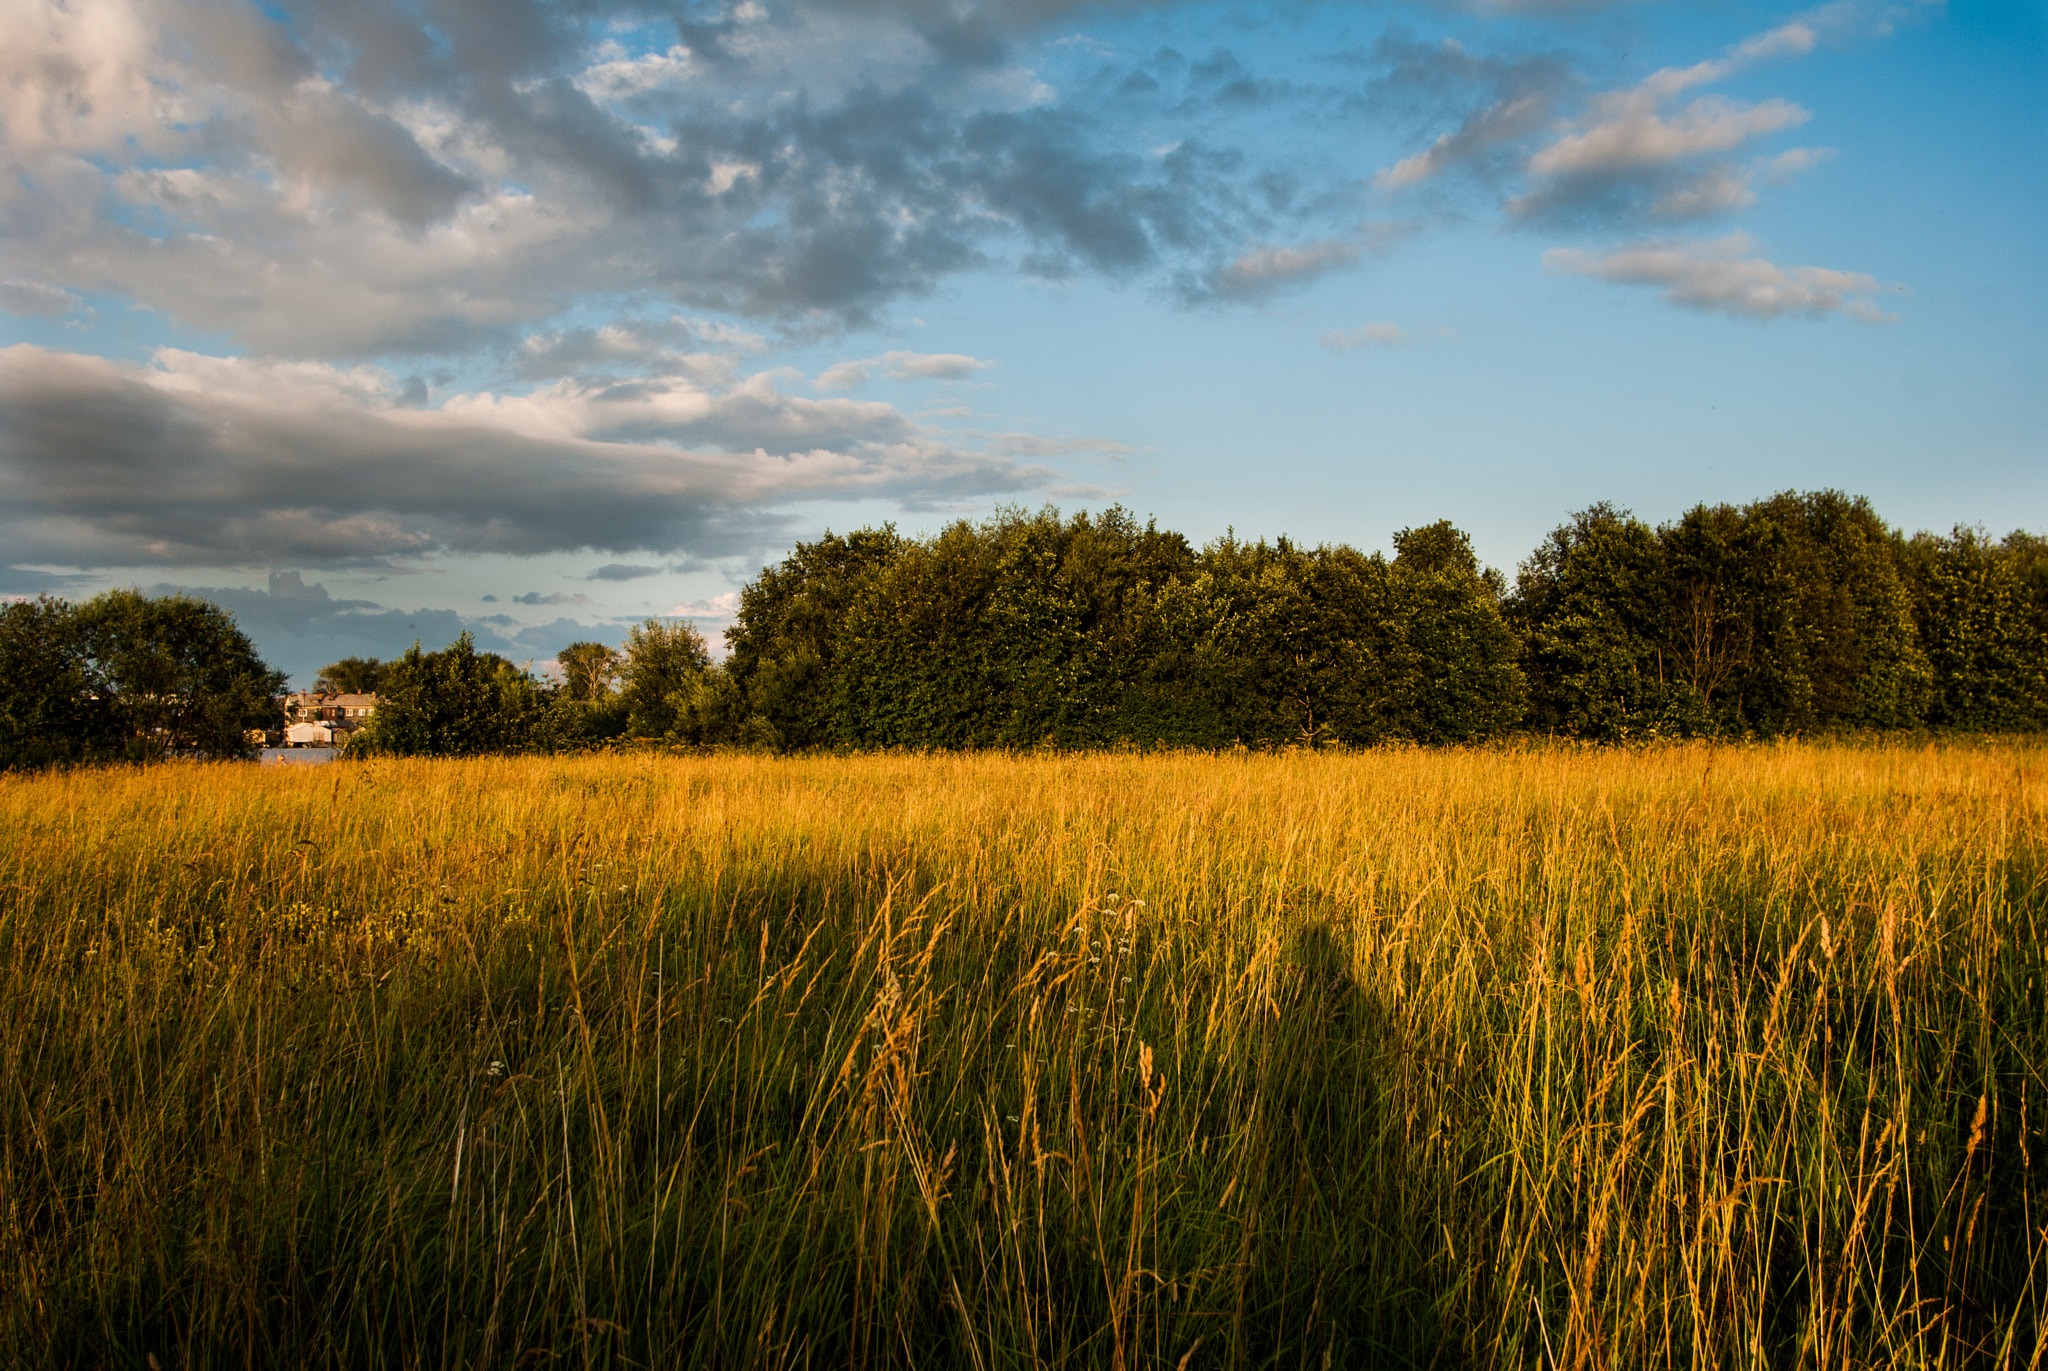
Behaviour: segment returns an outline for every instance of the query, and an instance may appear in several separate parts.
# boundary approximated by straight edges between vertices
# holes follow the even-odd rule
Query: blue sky
[[[1830,486],[1866,495],[1897,526],[2047,530],[2048,14],[2038,4],[1826,3],[1071,4],[1070,0],[792,0],[554,7],[499,0],[244,5],[228,0],[9,0],[0,107],[9,175],[0,194],[0,595],[185,586],[229,603],[266,655],[305,682],[323,661],[476,631],[480,644],[524,661],[658,614],[688,614],[715,640],[739,586],[798,539],[887,519],[915,532],[1010,505],[1125,506],[1203,541],[1226,531],[1384,548],[1395,529],[1448,516],[1509,571],[1551,526],[1598,499],[1662,521],[1695,504]]]

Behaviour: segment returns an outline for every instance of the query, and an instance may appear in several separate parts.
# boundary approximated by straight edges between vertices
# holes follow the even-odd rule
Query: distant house
[[[377,701],[375,693],[328,694],[303,691],[284,697],[281,703],[285,726],[285,741],[288,746],[325,745],[334,741],[336,736],[351,733],[365,724],[374,713]]]
[[[373,692],[330,695],[324,708],[330,712],[322,716],[329,721],[351,730],[359,727],[368,720],[375,710],[377,698]]]

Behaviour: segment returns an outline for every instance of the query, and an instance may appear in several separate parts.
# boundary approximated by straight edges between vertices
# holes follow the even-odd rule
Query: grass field
[[[2041,1367],[2048,1304],[2048,751],[1991,744],[1264,756],[518,759],[273,768],[176,766],[0,779],[0,1359],[6,1365],[1018,1367]]]

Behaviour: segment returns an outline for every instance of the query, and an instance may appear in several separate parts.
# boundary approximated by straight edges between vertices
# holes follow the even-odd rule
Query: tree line
[[[1607,504],[1581,511],[1546,537],[1510,583],[1478,562],[1467,536],[1447,521],[1397,532],[1392,555],[1228,536],[1201,547],[1117,508],[1100,515],[1013,511],[912,539],[886,525],[801,544],[742,590],[724,661],[715,664],[686,624],[649,620],[619,650],[584,642],[560,655],[566,703],[543,743],[622,737],[774,749],[1301,745],[1470,742],[1522,731],[1606,741],[1927,727],[1982,731],[2048,729],[2048,540],[2020,532],[1995,542],[1972,530],[1906,536],[1885,525],[1866,500],[1827,490],[1696,509],[1656,528]]]
[[[567,748],[627,738],[798,751],[809,749],[1289,745],[1474,742],[1519,730],[1602,741],[1928,727],[1984,731],[2048,729],[2048,540],[2032,534],[1898,533],[1863,500],[1829,490],[1696,508],[1658,527],[1604,503],[1578,513],[1547,536],[1509,584],[1449,521],[1399,531],[1392,555],[1227,536],[1202,547],[1118,508],[1102,514],[1010,511],[913,539],[886,525],[803,543],[744,588],[721,663],[686,622],[648,620],[620,648],[579,642],[559,654],[560,682],[543,682],[468,640],[386,662],[347,658],[322,672],[323,687],[377,691],[379,708],[355,747],[415,755]],[[85,671],[59,702],[23,724],[9,702],[4,738],[60,736],[64,711],[99,701]],[[5,616],[92,615],[105,597],[74,610],[52,601],[8,606]],[[13,676],[14,617],[0,634],[0,668]]]

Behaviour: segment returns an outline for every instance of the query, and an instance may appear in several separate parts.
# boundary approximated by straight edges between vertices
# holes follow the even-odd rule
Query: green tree
[[[476,652],[471,634],[466,632],[441,652],[425,653],[417,642],[400,659],[386,664],[376,713],[357,737],[363,750],[401,755],[456,756],[521,750],[533,744],[547,709],[547,698],[531,676],[496,654]]]
[[[846,615],[871,580],[895,562],[905,544],[891,524],[842,537],[828,532],[815,543],[799,543],[789,556],[742,589],[735,623],[726,635],[729,652],[724,671],[737,700],[731,710],[739,717],[730,740],[793,750],[847,741],[837,713],[837,656]]]
[[[1948,537],[1922,533],[1901,545],[1900,556],[1912,595],[1920,644],[1928,659],[1932,675],[1928,720],[1942,726],[1987,730],[2030,729],[2048,726],[2048,636],[2037,627],[2035,593],[2028,576],[2026,535],[2015,535],[2003,544],[1993,544],[1979,532],[1957,526]]]
[[[1385,685],[1384,700],[1376,705],[1376,733],[1422,743],[1465,742],[1493,736],[1520,725],[1529,707],[1528,684],[1519,662],[1521,644],[1502,612],[1504,579],[1496,569],[1480,567],[1466,535],[1444,520],[1420,530],[1405,529],[1395,535],[1396,556],[1388,572],[1376,646]]]
[[[376,693],[386,664],[376,657],[347,657],[322,667],[311,688],[317,693],[335,694]]]
[[[43,598],[0,605],[0,770],[85,761],[120,755],[125,745],[124,732],[110,696],[103,692],[87,668],[78,609],[60,599]]]
[[[628,713],[628,730],[632,735],[702,743],[720,740],[722,719],[709,718],[711,701],[705,698],[713,688],[712,665],[704,639],[688,621],[650,618],[630,631],[625,645],[621,697]]]
[[[229,612],[208,602],[184,595],[150,598],[130,589],[106,592],[78,607],[77,624],[85,671],[95,691],[111,701],[130,756],[143,757],[194,751],[211,758],[244,758],[256,753],[248,731],[275,727],[281,718],[276,698],[284,689],[286,677],[264,664]]]
[[[1394,562],[1342,545],[1305,549],[1287,539],[1249,544],[1228,537],[1204,549],[1195,576],[1164,588],[1158,605],[1172,648],[1162,657],[1190,695],[1206,704],[1227,741],[1298,744],[1462,741],[1492,735],[1519,722],[1527,700],[1515,635],[1501,615],[1496,578],[1481,572],[1464,533],[1442,523],[1397,534]]]
[[[1920,721],[1932,676],[1918,643],[1911,598],[1899,565],[1896,537],[1864,499],[1824,490],[1806,494],[1787,492],[1742,507],[1749,576],[1769,593],[1757,616],[1757,643],[1742,706],[1749,726],[1762,733],[1784,733],[1816,727],[1900,728]]]
[[[1139,696],[1154,586],[1183,573],[1192,561],[1183,538],[1137,522],[1123,509],[1064,519],[1050,507],[1034,514],[1011,508],[980,524],[957,522],[932,539],[900,545],[890,564],[873,574],[845,616],[840,636],[834,698],[841,737],[858,745],[958,746],[1098,745],[1127,737],[1142,741],[1152,720]]]
[[[576,642],[561,650],[555,658],[563,673],[563,692],[568,700],[583,704],[596,704],[610,694],[613,685],[626,668],[626,658],[610,646],[594,642]]]
[[[1508,611],[1524,638],[1523,665],[1530,685],[1530,722],[1545,730],[1589,738],[1618,739],[1669,729],[1691,715],[1692,694],[1671,680],[1664,651],[1672,591],[1665,551],[1655,531],[1626,511],[1604,503],[1589,507],[1553,531],[1522,566]]]

